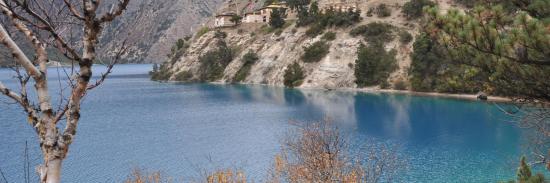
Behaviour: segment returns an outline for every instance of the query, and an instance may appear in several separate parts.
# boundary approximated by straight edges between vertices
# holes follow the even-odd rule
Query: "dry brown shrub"
[[[134,169],[130,175],[124,182],[127,183],[167,183],[172,182],[166,179],[168,178],[163,178],[163,177],[160,172],[146,173],[139,169]]]
[[[246,183],[247,181],[245,174],[243,171],[235,171],[231,169],[226,169],[228,170],[220,170],[213,173],[207,176],[206,181],[208,183]]]
[[[366,152],[352,153],[348,142],[343,138],[341,133],[336,126],[332,124],[330,120],[326,119],[323,121],[305,125],[297,128],[286,137],[282,144],[282,152],[275,157],[274,166],[271,171],[268,182],[288,182],[292,183],[303,182],[332,182],[355,183],[386,182],[391,182],[398,172],[403,166],[395,151],[388,147],[368,148]]]

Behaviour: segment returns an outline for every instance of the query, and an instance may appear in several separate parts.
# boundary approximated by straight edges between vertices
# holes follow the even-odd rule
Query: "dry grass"
[[[134,169],[130,176],[128,177],[126,181],[123,182],[128,183],[169,183],[173,181],[168,180],[162,176],[160,172],[146,173],[138,169]]]
[[[243,171],[234,171],[230,169],[226,169],[228,170],[220,170],[213,173],[207,176],[206,181],[208,183],[246,183],[247,181],[245,174]]]

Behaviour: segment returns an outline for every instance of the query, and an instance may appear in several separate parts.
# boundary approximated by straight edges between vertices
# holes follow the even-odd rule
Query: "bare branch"
[[[34,77],[42,77],[42,75],[40,72],[27,57],[15,42],[9,37],[8,33],[4,27],[4,25],[0,24],[0,42],[10,49],[12,51],[11,52],[17,62],[23,66],[27,71],[30,74]]]
[[[115,19],[116,17],[121,15],[127,7],[130,1],[131,0],[119,0],[118,4],[116,8],[112,7],[109,12],[102,16],[99,21],[102,23],[105,22],[109,22]]]
[[[79,13],[74,5],[68,0],[64,0],[64,2],[67,7],[74,17],[81,20],[84,20],[84,17]]]
[[[81,59],[79,55],[75,50],[75,49],[70,47],[68,43],[56,32],[56,28],[47,20],[31,9],[29,5],[26,3],[22,3],[18,1],[14,1],[18,6],[22,7],[22,8],[26,13],[30,15],[35,19],[39,21],[42,25],[37,27],[50,33],[51,36],[55,39],[58,44],[55,44],[56,48],[57,46],[59,50],[66,50],[70,53],[70,57],[69,55],[64,55],[72,60],[78,61]],[[18,19],[22,19],[21,16],[17,16]]]
[[[0,93],[1,93],[12,99],[18,103],[22,105],[23,105],[23,101],[21,96],[18,94],[9,89],[0,81]]]

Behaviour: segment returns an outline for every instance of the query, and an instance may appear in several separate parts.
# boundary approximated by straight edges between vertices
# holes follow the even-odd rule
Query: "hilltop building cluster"
[[[237,0],[229,0],[227,8],[215,16],[214,27],[218,28],[221,27],[229,27],[236,26],[239,22],[239,21],[245,24],[269,24],[271,15],[274,10],[281,10],[285,12],[284,20],[297,19],[297,12],[290,9],[285,1],[276,2],[266,6],[263,5],[263,1],[258,1],[250,0],[243,9]],[[358,9],[358,2],[361,0],[325,0],[323,1],[319,1],[319,7],[321,11],[325,11],[331,9],[338,11],[346,11],[350,10],[355,11]],[[238,21],[235,19],[241,19]]]

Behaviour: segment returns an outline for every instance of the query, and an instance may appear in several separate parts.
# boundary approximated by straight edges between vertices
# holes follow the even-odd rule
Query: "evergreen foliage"
[[[200,57],[199,58],[200,65],[199,72],[199,81],[214,81],[220,79],[223,75],[225,69],[227,65],[231,62],[233,58],[233,54],[231,48],[229,48],[225,42],[220,39],[217,43],[217,49],[215,50],[209,51]]]
[[[351,9],[344,11],[336,10],[332,8],[327,9],[325,12],[320,12],[316,1],[311,4],[309,11],[307,8],[304,11],[298,12],[298,17],[297,26],[306,26],[310,25],[310,28],[306,32],[307,35],[311,37],[315,37],[318,35],[322,34],[327,27],[348,27],[357,23],[361,21],[360,10],[355,11]]]
[[[397,67],[397,62],[395,58],[396,51],[394,50],[387,52],[382,44],[378,43],[379,44],[369,44],[369,46],[361,45],[358,49],[358,57],[355,63],[355,68],[356,84],[360,87],[379,85],[387,82],[389,76]]]
[[[329,52],[330,46],[331,45],[324,41],[318,41],[307,47],[304,47],[304,53],[301,58],[304,62],[318,62],[324,58]]]
[[[236,25],[239,25],[242,21],[243,17],[242,17],[238,15],[234,14],[231,18],[230,21]]]
[[[291,88],[300,86],[303,82],[303,80],[305,77],[305,76],[301,67],[298,63],[297,64],[296,62],[290,65],[289,65],[285,71],[284,78],[284,85]]]
[[[491,74],[490,81],[493,86],[501,91],[503,95],[550,101],[550,93],[548,89],[550,85],[550,42],[550,32],[549,25],[540,19],[545,17],[544,11],[537,8],[537,4],[530,4],[519,8],[523,10],[513,14],[506,12],[502,6],[482,7],[477,7],[465,14],[455,10],[451,10],[445,15],[441,15],[436,7],[428,9],[428,32],[432,32],[449,51],[450,56],[466,65],[472,66]],[[537,0],[533,0],[530,2],[540,2]]]
[[[394,39],[394,37],[393,33],[395,28],[394,26],[390,24],[377,22],[373,22],[366,25],[362,25],[355,28],[350,31],[350,35],[354,36],[358,36],[360,35],[364,37],[369,43],[379,43],[384,44]]]
[[[404,30],[399,32],[399,41],[404,44],[408,44],[409,43],[413,40],[413,36],[407,31]]]
[[[252,67],[259,59],[258,55],[250,50],[249,51],[249,52],[244,55],[242,59],[243,64],[241,68],[239,70],[234,77],[233,81],[236,82],[240,82],[244,81],[249,74],[250,74],[250,70]]]
[[[409,19],[415,19],[421,17],[423,14],[423,9],[425,6],[429,6],[429,7],[437,5],[435,3],[430,0],[411,0],[403,5],[402,9],[402,13]]]
[[[304,10],[300,11],[298,11],[298,15],[297,26],[306,26],[311,24],[315,22],[317,17],[318,17],[320,11],[319,10],[318,4],[315,0],[309,7],[309,9],[305,8]]]
[[[190,72],[186,71],[182,71],[175,75],[175,80],[178,81],[188,81],[192,79],[193,78],[193,74]]]
[[[330,31],[328,32],[327,32],[323,35],[321,39],[328,41],[332,41],[336,39],[336,33],[331,31]]]
[[[291,8],[291,9],[300,11],[302,9],[307,8],[307,7],[311,2],[311,0],[286,0],[287,5]]]
[[[501,2],[497,5],[490,3],[481,6],[477,6],[468,12],[463,12],[453,9],[443,14],[436,8],[427,8],[425,11],[427,15],[425,28],[432,37],[448,51],[450,58],[464,65],[470,66],[490,75],[490,85],[498,90],[500,95],[511,96],[522,103],[516,108],[520,112],[512,111],[520,114],[517,123],[523,127],[528,126],[533,132],[534,140],[529,142],[536,157],[541,159],[547,169],[550,170],[550,164],[548,152],[550,141],[550,132],[548,128],[550,116],[550,109],[547,104],[550,100],[550,58],[550,24],[548,20],[550,13],[550,0],[510,0]]]
[[[172,73],[170,71],[169,67],[167,63],[163,63],[162,65],[154,64],[153,66],[153,70],[149,72],[149,74],[151,78],[151,80],[156,81],[162,81],[169,80]]]
[[[489,84],[489,73],[481,72],[480,69],[466,65],[461,64],[454,62],[448,54],[444,47],[435,41],[425,33],[418,36],[413,46],[413,50],[411,67],[409,73],[411,77],[411,86],[414,91],[430,92],[432,91],[452,93],[475,93],[481,91],[487,91],[491,88]]]
[[[284,26],[285,22],[285,20],[283,19],[285,11],[284,9],[273,9],[270,18],[269,25],[273,28],[281,28]]]
[[[391,10],[386,4],[382,3],[383,4],[379,4],[376,8],[376,15],[377,13],[378,17],[381,17],[382,18],[391,16],[392,11]]]

